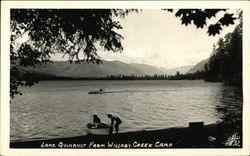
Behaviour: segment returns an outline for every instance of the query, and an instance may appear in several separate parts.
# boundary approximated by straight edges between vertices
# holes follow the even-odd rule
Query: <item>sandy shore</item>
[[[171,128],[159,130],[147,131],[140,131],[123,133],[108,135],[92,135],[80,136],[65,138],[58,138],[46,140],[42,140],[22,142],[10,142],[10,148],[75,148],[79,149],[84,148],[137,148],[222,148],[226,147],[232,148],[231,146],[225,146],[226,138],[222,136],[220,130],[216,124],[212,124],[205,126],[197,132],[193,131],[187,127]],[[234,148],[239,148],[239,146],[235,146]]]

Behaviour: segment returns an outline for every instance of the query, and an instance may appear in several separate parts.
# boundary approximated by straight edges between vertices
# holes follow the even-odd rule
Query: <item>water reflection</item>
[[[220,103],[216,108],[217,112],[222,114],[221,118],[222,120],[218,125],[221,137],[223,137],[227,138],[235,134],[242,136],[242,121],[243,97],[243,93],[242,88],[238,87],[226,86],[222,88],[221,87],[221,92]]]

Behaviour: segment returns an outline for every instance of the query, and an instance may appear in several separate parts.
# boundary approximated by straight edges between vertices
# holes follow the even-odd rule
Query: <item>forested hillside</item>
[[[240,24],[237,25],[233,32],[228,34],[223,38],[219,39],[219,40],[216,45],[214,45],[212,54],[210,58],[208,63],[206,63],[204,67],[205,73],[204,77],[206,81],[215,81],[224,82],[225,84],[234,85],[242,85],[242,20],[241,18]]]

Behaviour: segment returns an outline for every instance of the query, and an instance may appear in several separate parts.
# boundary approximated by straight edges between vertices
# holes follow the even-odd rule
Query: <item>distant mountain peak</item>
[[[206,63],[208,63],[209,59],[208,57],[207,59],[205,59],[196,64],[193,68],[192,68],[186,73],[194,73],[198,71],[199,69],[199,71],[203,71],[204,69],[205,62]]]

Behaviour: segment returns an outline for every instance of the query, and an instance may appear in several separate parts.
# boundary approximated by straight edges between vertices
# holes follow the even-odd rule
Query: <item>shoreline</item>
[[[218,124],[211,124],[209,125],[204,125],[198,132],[193,130],[188,127],[182,127],[170,128],[158,130],[142,131],[128,132],[109,135],[91,135],[79,136],[64,138],[57,138],[45,140],[41,140],[18,142],[10,142],[10,148],[51,148],[84,149],[95,149],[97,148],[102,149],[106,149],[110,148],[112,149],[135,148],[151,148],[189,148],[240,148],[243,146],[226,146],[226,138],[221,135],[220,129]],[[211,137],[213,138],[211,142]]]

